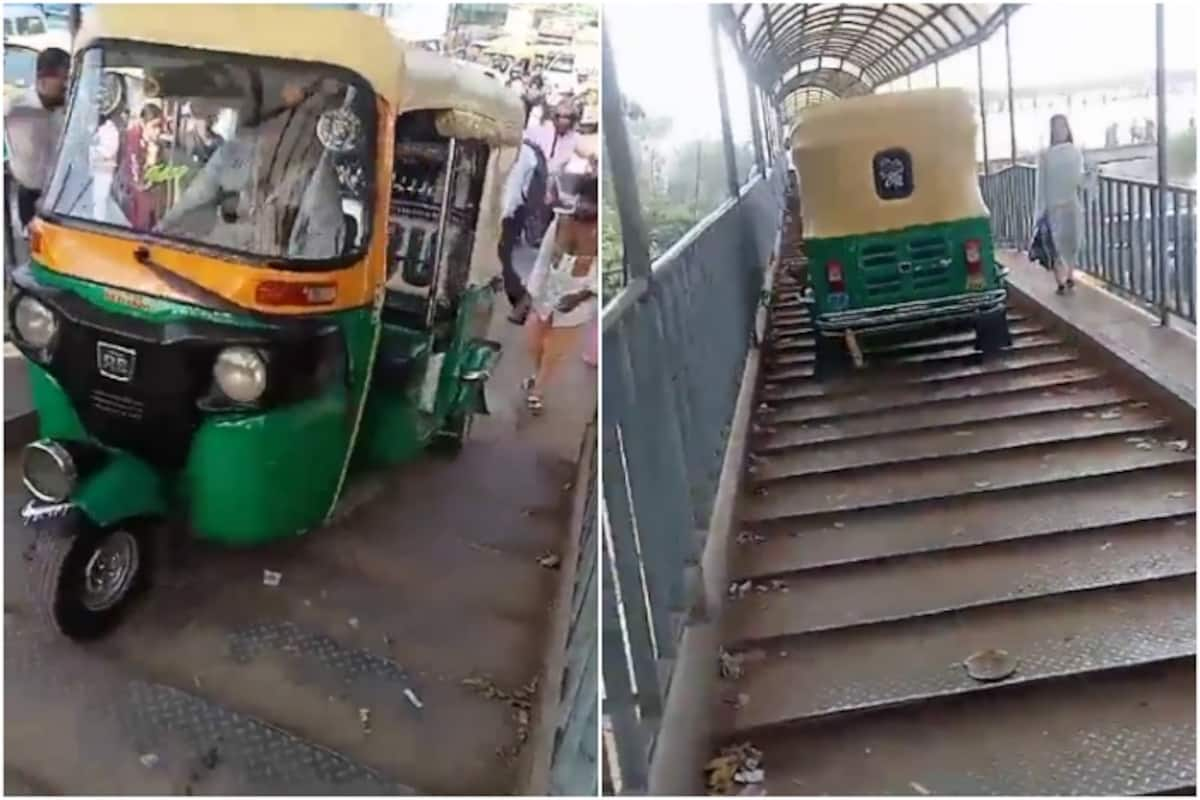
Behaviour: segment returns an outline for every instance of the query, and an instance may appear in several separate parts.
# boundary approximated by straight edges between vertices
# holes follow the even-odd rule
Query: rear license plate
[[[128,382],[133,379],[136,367],[136,350],[104,342],[97,342],[97,368],[101,375],[112,380],[120,382]]]

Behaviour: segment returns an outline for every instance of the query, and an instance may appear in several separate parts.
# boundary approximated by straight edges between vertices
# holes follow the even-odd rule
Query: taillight
[[[827,282],[831,291],[840,292],[844,292],[845,288],[843,268],[840,262],[836,261],[829,261],[826,266],[826,274]]]
[[[331,304],[336,300],[337,292],[336,285],[329,283],[307,283],[276,281],[264,281],[259,283],[256,289],[256,302],[262,305],[277,306],[318,306]]]
[[[975,276],[981,275],[983,271],[982,248],[980,240],[968,240],[965,245],[965,253],[966,265],[968,274]]]

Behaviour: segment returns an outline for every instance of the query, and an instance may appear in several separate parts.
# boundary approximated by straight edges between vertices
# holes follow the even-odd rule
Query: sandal
[[[1059,284],[1056,290],[1056,294],[1060,295],[1064,295],[1066,292],[1066,284]]]
[[[532,375],[525,378],[521,381],[521,389],[528,395],[534,387],[536,382],[536,375]]]
[[[540,415],[544,409],[544,405],[542,399],[535,395],[531,394],[526,397],[526,405],[531,414],[535,416]]]
[[[1075,283],[1073,279],[1068,279],[1066,283],[1067,290],[1073,290],[1075,287]]]

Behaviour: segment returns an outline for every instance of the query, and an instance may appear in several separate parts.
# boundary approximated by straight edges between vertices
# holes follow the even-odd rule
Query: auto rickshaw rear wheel
[[[81,512],[73,511],[62,517],[40,525],[33,550],[34,600],[44,617],[64,636],[78,640],[94,639],[111,630],[119,621],[133,599],[146,586],[150,555],[144,526],[126,521],[110,527],[101,527],[91,523]]]
[[[1006,308],[1002,308],[997,311],[982,315],[975,321],[976,341],[975,348],[985,356],[993,354],[1011,346],[1012,342],[1008,321]]]
[[[851,363],[851,357],[841,337],[829,337],[818,333],[815,337],[815,348],[814,377],[818,380],[823,380],[840,376],[848,371]]]
[[[438,448],[447,455],[454,456],[458,454],[469,437],[474,415],[473,411],[465,411],[448,417],[443,428],[438,432]]]

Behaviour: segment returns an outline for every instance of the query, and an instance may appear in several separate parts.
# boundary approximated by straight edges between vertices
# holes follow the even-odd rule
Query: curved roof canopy
[[[398,105],[398,112],[435,109],[446,112],[439,119],[439,130],[445,135],[460,138],[479,138],[495,144],[520,145],[525,114],[523,103],[519,95],[489,71],[472,64],[456,61],[439,54],[417,48],[407,51],[404,87]]]
[[[754,4],[734,4],[728,21],[742,45],[746,65],[761,87],[773,93],[788,106],[804,105],[806,101],[865,94],[986,40],[1001,24],[1013,7],[1007,4]],[[799,92],[800,98],[788,99]]]
[[[334,65],[352,70],[370,83],[375,92],[394,104],[401,93],[404,68],[404,49],[381,20],[359,12],[284,4],[182,4],[166,6],[164,11],[137,4],[98,3],[84,15],[76,43],[77,53],[101,39],[127,40]]]

